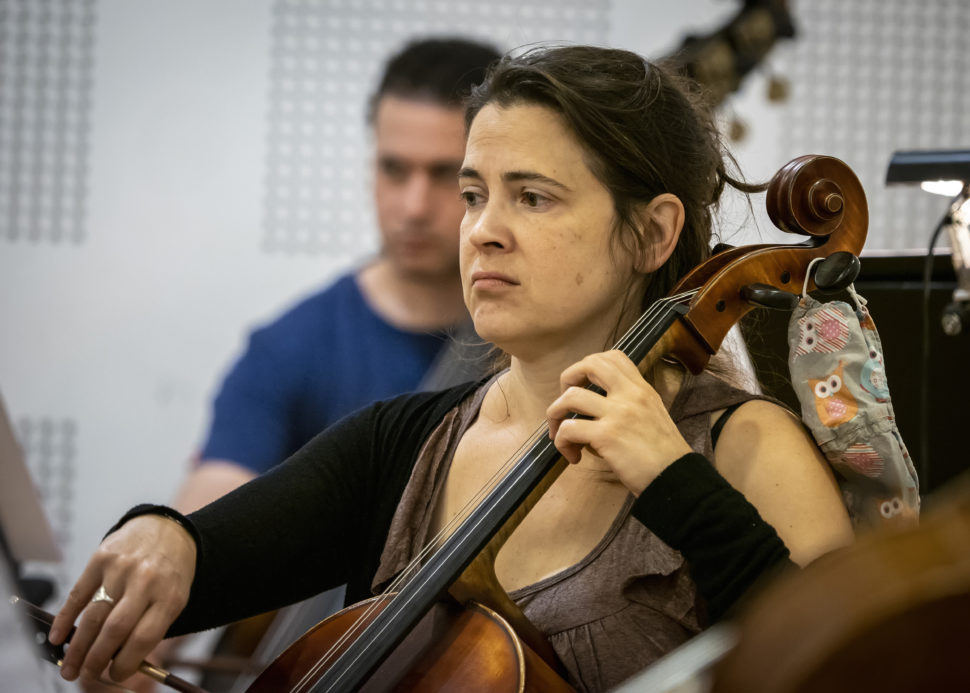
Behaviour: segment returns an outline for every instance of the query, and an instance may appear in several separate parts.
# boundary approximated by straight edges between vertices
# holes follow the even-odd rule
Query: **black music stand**
[[[0,505],[0,596],[0,666],[4,679],[4,690],[58,691],[56,669],[44,663],[36,653],[34,633],[10,598],[25,596],[20,568],[25,561],[59,561],[61,556],[35,487],[28,471],[0,396]]]

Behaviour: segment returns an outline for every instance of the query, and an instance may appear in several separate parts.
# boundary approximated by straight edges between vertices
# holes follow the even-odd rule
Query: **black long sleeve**
[[[719,619],[733,606],[762,578],[792,566],[788,550],[773,527],[763,520],[755,507],[720,475],[703,455],[691,452],[671,464],[643,492],[634,503],[632,514],[663,541],[683,555],[691,568],[691,575],[707,604],[709,617],[713,622]]]
[[[147,512],[164,515],[184,525],[197,545],[196,571],[188,604],[166,635],[171,636],[210,628],[289,604],[341,584],[347,584],[347,600],[354,603],[368,596],[391,519],[423,442],[448,410],[476,388],[473,383],[436,393],[406,395],[368,407],[337,422],[282,464],[196,512],[183,516],[166,506],[135,506],[111,531],[133,517]]]

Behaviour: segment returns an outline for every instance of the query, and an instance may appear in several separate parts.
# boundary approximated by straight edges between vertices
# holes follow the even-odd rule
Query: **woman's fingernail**
[[[76,676],[77,672],[75,668],[71,666],[64,666],[61,670],[61,675],[63,679],[69,680],[73,680]]]

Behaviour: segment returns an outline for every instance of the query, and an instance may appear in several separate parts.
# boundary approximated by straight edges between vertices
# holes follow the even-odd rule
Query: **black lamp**
[[[888,167],[886,179],[886,184],[910,184],[914,183],[927,184],[949,184],[949,189],[945,192],[937,192],[952,197],[958,195],[970,178],[970,150],[921,150],[919,151],[898,151],[893,154]],[[933,193],[938,190],[928,190]]]
[[[890,161],[886,177],[886,184],[920,184],[923,190],[953,198],[950,207],[934,233],[929,250],[930,256],[940,231],[946,229],[951,240],[952,258],[958,284],[953,295],[953,300],[945,309],[941,319],[944,332],[952,336],[959,334],[970,327],[970,150],[919,150],[894,152]]]

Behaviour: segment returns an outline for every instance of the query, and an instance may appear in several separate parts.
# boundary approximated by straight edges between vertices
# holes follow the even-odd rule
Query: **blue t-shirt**
[[[344,415],[374,401],[415,390],[447,340],[444,332],[426,333],[404,331],[388,324],[368,306],[353,275],[345,275],[330,287],[302,301],[271,324],[252,331],[247,350],[228,373],[215,400],[212,425],[200,459],[228,459],[260,473],[281,462],[319,432]]]

